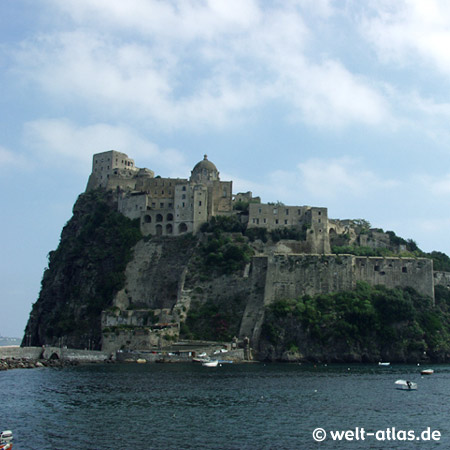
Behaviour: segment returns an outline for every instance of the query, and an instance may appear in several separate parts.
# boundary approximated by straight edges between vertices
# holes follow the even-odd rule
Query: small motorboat
[[[217,367],[217,366],[219,362],[218,360],[212,360],[210,361],[206,361],[202,363],[202,366],[209,367]]]
[[[379,362],[378,364],[379,366],[383,366],[385,367],[390,366],[390,362]]]
[[[430,375],[434,373],[434,370],[432,369],[425,369],[420,372],[422,376],[423,375]]]
[[[410,391],[413,390],[417,390],[417,383],[409,381],[410,380],[397,380],[396,382],[395,380],[396,389],[402,390],[406,390]]]
[[[211,361],[209,357],[194,357],[193,356],[192,361],[198,363],[202,363]]]
[[[12,444],[13,439],[13,435],[11,430],[4,430],[0,435],[0,449],[3,450],[8,450],[12,449],[13,445]]]

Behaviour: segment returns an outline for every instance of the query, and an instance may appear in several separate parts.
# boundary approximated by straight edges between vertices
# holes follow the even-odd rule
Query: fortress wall
[[[359,257],[355,257],[355,275],[357,280],[364,281],[372,285],[383,285],[389,288],[402,287],[411,287],[422,294],[434,298],[433,269],[432,260],[424,258],[405,258]]]
[[[271,291],[265,295],[273,300],[277,300],[285,298],[293,298],[307,294],[312,295],[353,289],[355,285],[355,280],[353,268],[353,258],[349,255],[309,255],[305,254],[295,255],[285,255],[279,254],[269,258],[268,275],[273,281],[266,288]]]
[[[450,288],[450,272],[438,271],[434,271],[433,274],[434,286],[438,285]]]

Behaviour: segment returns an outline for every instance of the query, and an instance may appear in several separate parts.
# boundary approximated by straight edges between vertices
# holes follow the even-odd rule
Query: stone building
[[[135,168],[134,161],[125,154],[113,150],[94,155],[93,160],[92,173],[89,179],[87,190],[95,189],[99,187],[118,191],[118,210],[131,219],[141,219],[141,230],[144,235],[178,235],[188,232],[197,233],[201,225],[217,215],[228,215],[232,213],[232,181],[220,181],[219,172],[214,164],[204,154],[204,159],[195,165],[189,179],[155,177],[152,170]]]
[[[248,228],[261,227],[271,230],[282,228],[297,228],[302,229],[306,228],[306,241],[308,244],[308,253],[330,253],[330,246],[328,230],[328,221],[327,208],[320,207],[300,206],[288,206],[281,204],[261,204],[251,203],[249,206],[249,215]]]

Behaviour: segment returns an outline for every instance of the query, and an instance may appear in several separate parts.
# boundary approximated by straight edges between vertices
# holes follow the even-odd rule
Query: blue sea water
[[[376,365],[246,364],[225,364],[221,367],[209,368],[191,364],[111,364],[83,365],[65,368],[20,369],[0,372],[0,429],[12,429],[15,437],[14,450],[48,450],[175,449],[416,449],[450,448],[450,365],[431,366],[436,372],[430,376],[421,376],[419,367],[411,365],[394,365],[389,368],[381,368]],[[353,435],[353,440],[333,440],[330,432],[349,430],[349,439],[357,427],[386,440],[378,440],[373,436]],[[399,377],[418,382],[418,391],[396,391],[394,383]],[[328,434],[323,442],[313,440],[313,430],[320,427]],[[440,440],[420,441],[416,439],[425,430],[424,438],[429,438],[432,431],[440,431]],[[409,438],[408,431],[414,431],[414,440],[398,440]]]

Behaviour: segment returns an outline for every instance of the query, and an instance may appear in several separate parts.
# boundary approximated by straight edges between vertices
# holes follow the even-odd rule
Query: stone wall
[[[433,275],[434,283],[435,287],[437,285],[443,286],[450,289],[450,272],[436,271],[434,271]]]
[[[46,346],[44,347],[0,347],[0,359],[6,359],[10,358],[36,360],[42,359],[46,360],[53,359],[59,359],[65,361],[90,362],[99,362],[107,360],[110,355],[102,351],[86,350],[71,349],[56,347]]]
[[[434,299],[433,265],[431,260],[423,258],[398,258],[358,257],[351,255],[338,255],[274,254],[269,256],[258,256],[253,258],[252,265],[254,274],[265,278],[263,298],[255,297],[253,301],[248,303],[241,325],[240,339],[246,336],[251,337],[252,345],[256,345],[264,318],[264,307],[275,301],[294,298],[306,295],[324,294],[354,289],[358,281],[363,281],[373,285],[383,285],[389,288],[402,287],[412,287],[422,294]],[[447,277],[441,274],[440,279],[450,283],[450,273]]]
[[[356,280],[365,281],[371,285],[383,285],[389,288],[402,287],[411,287],[421,294],[430,297],[434,299],[433,264],[432,260],[424,258],[364,257],[354,257]]]

